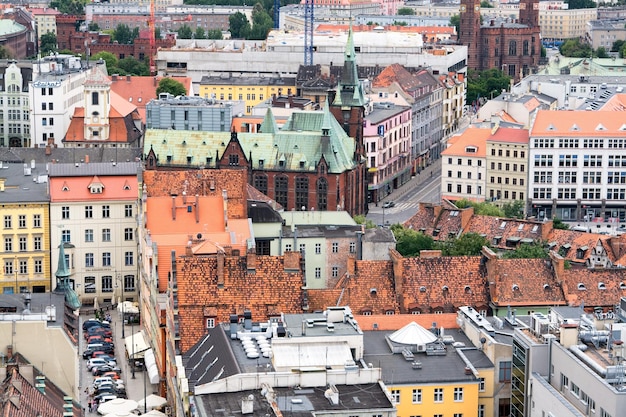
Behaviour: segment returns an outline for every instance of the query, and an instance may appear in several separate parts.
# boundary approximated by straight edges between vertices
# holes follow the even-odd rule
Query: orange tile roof
[[[529,140],[529,132],[527,129],[505,128],[498,128],[494,134],[492,134],[488,141],[500,142],[515,143],[524,144],[528,144]]]
[[[441,155],[448,156],[484,157],[486,156],[486,141],[491,135],[491,129],[485,128],[474,128],[470,127],[463,132],[448,148],[441,152]],[[469,146],[473,146],[477,148],[476,152],[468,153],[465,149]]]
[[[50,189],[51,202],[72,201],[89,201],[122,200],[132,201],[137,199],[138,193],[138,185],[137,176],[98,176],[99,180],[104,186],[102,193],[91,193],[88,186],[92,181],[95,176],[73,177],[49,177]],[[67,191],[63,190],[65,186],[69,187]],[[129,189],[124,189],[127,184]]]
[[[598,241],[608,240],[609,236],[600,234],[569,230],[554,229],[548,236],[547,243],[556,243],[553,249],[566,259],[573,263],[585,263],[591,254],[591,249],[595,247]],[[578,259],[578,251],[582,248],[586,248],[583,252],[583,257]],[[611,250],[610,255],[611,262],[616,260],[616,259]],[[565,250],[564,245],[570,245],[569,249]]]
[[[603,110],[594,112],[577,110],[573,111],[559,110],[539,110],[536,117],[530,133],[530,137],[619,137],[626,136],[626,122],[622,112],[610,111]]]
[[[564,279],[563,286],[566,293],[567,300],[570,305],[577,306],[583,303],[587,306],[613,308],[619,301],[620,297],[626,297],[626,269],[591,269],[584,267],[574,266],[564,274]]]
[[[111,90],[120,96],[126,103],[135,105],[142,120],[146,124],[146,106],[151,100],[156,98],[156,90],[158,86],[158,82],[165,77],[141,76],[121,76],[109,76],[111,82]],[[180,82],[184,85],[188,95],[192,92],[192,82],[191,77],[170,77]]]
[[[384,315],[355,315],[355,319],[363,331],[374,330],[374,323],[379,331],[393,331],[398,330],[408,324],[414,322],[427,329],[431,328],[433,323],[437,323],[437,328],[454,329],[459,328],[457,321],[457,313],[445,313],[441,314],[406,314]]]
[[[604,105],[599,110],[616,111],[626,111],[626,94],[616,94],[610,97]]]

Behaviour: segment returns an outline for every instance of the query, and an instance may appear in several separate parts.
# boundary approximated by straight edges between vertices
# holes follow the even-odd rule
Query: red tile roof
[[[591,269],[579,266],[574,266],[565,272],[563,279],[563,287],[566,292],[567,301],[570,305],[577,306],[583,302],[585,306],[596,307],[603,307],[608,309],[612,309],[619,303],[620,297],[626,297],[626,269]]]

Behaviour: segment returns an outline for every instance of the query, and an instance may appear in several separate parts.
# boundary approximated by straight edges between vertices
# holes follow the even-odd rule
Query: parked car
[[[101,394],[97,394],[99,395],[94,396],[94,400],[101,404],[104,402],[114,399],[118,398],[117,393],[113,392],[104,392]]]
[[[105,365],[108,363],[103,359],[101,358],[92,358],[88,360],[87,364],[87,368],[90,372],[91,371],[93,367]]]
[[[119,379],[119,373],[121,373],[121,371],[119,367],[115,366],[112,366],[109,362],[109,364],[92,368],[92,374],[95,376],[112,376],[108,374],[110,373],[115,375],[116,376],[111,378],[115,379]]]
[[[95,357],[99,357],[105,360],[106,361],[108,366],[113,366],[113,367],[117,366],[117,360],[115,357],[108,354],[99,353],[97,356],[93,356]]]
[[[102,324],[99,320],[95,319],[89,319],[84,322],[82,327],[84,331],[94,326],[102,326]]]
[[[111,371],[103,373],[102,376],[107,376],[113,379],[113,380],[117,380],[120,379],[120,375],[121,371],[120,369],[116,367],[113,369],[116,369],[120,370],[118,371]]]
[[[395,207],[395,202],[391,201],[387,201],[383,203],[382,207],[385,208],[390,208]]]

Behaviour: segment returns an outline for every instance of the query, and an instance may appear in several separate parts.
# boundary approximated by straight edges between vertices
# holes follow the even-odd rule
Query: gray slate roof
[[[3,162],[0,166],[0,178],[5,179],[5,191],[0,193],[0,203],[20,203],[49,202],[49,196],[47,190],[47,173],[43,164],[36,164],[34,169],[30,169],[30,175],[25,175],[24,163],[9,163]],[[31,168],[30,163],[27,168]]]
[[[107,163],[91,163],[65,164],[49,164],[49,173],[50,177],[94,176],[95,175],[102,176],[129,175],[136,175],[142,164],[135,162]]]

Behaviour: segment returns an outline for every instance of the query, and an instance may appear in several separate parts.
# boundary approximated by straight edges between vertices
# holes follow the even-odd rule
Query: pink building
[[[379,103],[372,103],[364,120],[363,136],[367,153],[368,173],[368,201],[377,202],[410,180],[412,171],[411,152],[411,142],[412,120],[411,107],[397,105],[390,102],[383,102]]]

